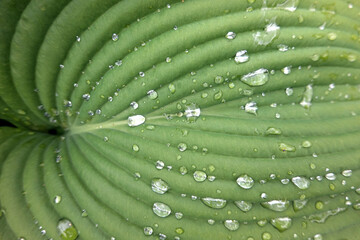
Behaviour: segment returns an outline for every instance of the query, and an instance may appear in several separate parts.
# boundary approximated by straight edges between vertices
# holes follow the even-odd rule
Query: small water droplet
[[[321,234],[318,234],[314,235],[314,240],[323,240],[323,238]]]
[[[183,213],[179,212],[176,212],[175,214],[175,218],[179,220],[183,218]]]
[[[139,106],[137,102],[134,101],[130,103],[130,105],[134,110],[138,109]]]
[[[226,220],[224,221],[224,225],[228,230],[232,231],[236,231],[239,227],[240,225],[238,221],[236,220]]]
[[[245,112],[250,113],[256,115],[257,115],[257,112],[258,108],[256,102],[248,102],[250,103],[246,103],[245,108]]]
[[[281,129],[272,127],[269,127],[266,131],[266,135],[280,135],[282,134]]]
[[[78,233],[76,229],[70,220],[66,219],[62,219],[58,222],[57,227],[58,231],[62,240],[74,240],[78,237]]]
[[[167,192],[169,188],[168,184],[163,180],[159,178],[156,178],[152,180],[151,185],[152,189],[154,192],[159,194],[163,194]]]
[[[290,228],[292,223],[292,219],[288,217],[278,217],[280,218],[275,218],[270,221],[273,226],[281,232],[282,232]]]
[[[250,86],[261,86],[267,83],[269,79],[269,74],[267,69],[262,68],[247,74],[241,77],[241,81]]]
[[[158,97],[158,93],[154,90],[151,90],[147,92],[148,97],[153,100],[154,100]]]
[[[287,88],[286,88],[285,92],[287,96],[289,96],[293,95],[293,89],[289,87]]]
[[[284,52],[288,51],[290,49],[289,46],[283,44],[279,44],[277,47],[279,51]]]
[[[201,171],[197,170],[199,171],[195,171],[193,175],[195,181],[200,182],[202,182],[206,180],[207,176],[205,172]]]
[[[289,201],[285,200],[270,200],[272,201],[265,202],[261,202],[261,205],[266,208],[277,212],[281,212],[287,210],[290,204]]]
[[[220,84],[224,82],[224,77],[219,75],[214,78],[214,82],[217,84]]]
[[[157,216],[162,217],[166,217],[170,215],[171,211],[170,207],[167,205],[163,203],[159,202],[155,202],[153,205],[153,211]]]
[[[337,180],[336,179],[336,175],[333,173],[327,173],[325,176],[325,178],[331,181]]]
[[[208,219],[208,224],[213,225],[215,222],[216,221],[212,219]]]
[[[157,160],[155,167],[156,165],[156,168],[160,170],[164,168],[165,165],[163,161],[158,160],[158,162]]]
[[[337,34],[333,32],[330,33],[329,32],[327,36],[330,41],[332,41],[336,40],[337,36]]]
[[[147,236],[151,236],[153,233],[153,228],[151,227],[145,227],[144,230],[144,234]]]
[[[240,176],[239,176],[236,181],[238,185],[244,189],[249,189],[253,187],[254,183],[254,182],[253,178],[247,175],[248,174],[244,174]]]
[[[237,52],[234,59],[237,64],[247,62],[249,59],[249,57],[247,53],[247,50],[241,50]]]
[[[344,170],[343,172],[342,170],[342,175],[345,177],[351,177],[352,175],[352,170]]]
[[[112,36],[112,41],[117,41],[119,38],[119,36],[115,33],[113,33]]]
[[[288,67],[284,67],[283,69],[280,70],[286,75],[287,75],[291,73],[291,66],[286,66]]]
[[[272,236],[270,233],[266,232],[265,231],[262,235],[262,240],[271,240]]]
[[[236,38],[236,33],[232,32],[228,32],[225,37],[230,40],[232,40]]]
[[[301,145],[302,145],[303,148],[309,148],[313,145],[312,144],[310,141],[306,140],[304,141],[303,141]]]
[[[224,93],[220,90],[214,94],[214,99],[216,100],[220,100],[222,98],[223,94]]]
[[[222,199],[218,199],[207,197],[201,199],[203,203],[207,206],[211,208],[220,209],[225,207],[227,202],[227,201]]]
[[[253,204],[251,202],[243,201],[234,201],[235,204],[241,211],[246,212],[250,211],[252,208]]]
[[[310,180],[304,177],[296,176],[298,177],[293,177],[291,180],[295,186],[296,186],[300,189],[305,190],[303,189],[308,189],[310,185]]]
[[[128,118],[128,126],[133,127],[139,126],[140,125],[144,123],[146,119],[145,118],[144,116],[140,115],[134,115],[129,117]]]
[[[90,97],[90,94],[88,93],[84,94],[83,93],[82,97],[84,100],[89,101]]]
[[[81,41],[81,38],[78,36],[76,36],[76,41],[79,42]]]
[[[179,143],[178,146],[179,151],[183,152],[187,150],[187,145],[184,143]]]
[[[197,120],[201,113],[201,111],[198,105],[194,103],[189,103],[191,104],[187,104],[184,113],[186,117],[188,122],[195,122]]]
[[[55,196],[54,201],[55,204],[59,204],[61,202],[62,198],[60,195],[56,195],[58,196]]]
[[[293,207],[295,212],[300,210],[304,208],[306,205],[308,201],[307,199],[297,199],[293,201]]]
[[[168,86],[169,91],[173,94],[176,92],[176,88],[174,84],[170,83]]]

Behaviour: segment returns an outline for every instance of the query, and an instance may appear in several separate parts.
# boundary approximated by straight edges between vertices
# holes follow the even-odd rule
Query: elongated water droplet
[[[170,216],[169,215],[171,214],[171,210],[169,206],[163,203],[159,202],[155,202],[153,205],[153,211],[157,216],[165,218],[164,217]]]
[[[310,108],[313,95],[313,89],[311,84],[310,84],[308,85],[307,85],[303,94],[303,98],[301,102],[300,101],[300,105],[306,109],[309,109]]]
[[[295,146],[293,146],[289,144],[284,143],[280,143],[279,146],[279,150],[283,152],[295,152],[296,150]]]
[[[336,179],[336,175],[333,173],[327,173],[325,176],[325,178],[331,181],[337,180]]]
[[[227,201],[222,199],[218,199],[207,197],[201,199],[203,203],[207,206],[212,208],[219,209],[224,208],[226,205]]]
[[[280,129],[279,128],[269,127],[266,131],[266,135],[281,135],[282,133]]]
[[[156,178],[152,180],[151,185],[152,189],[154,192],[159,194],[163,194],[167,192],[169,188],[168,184],[163,180],[159,178]]]
[[[303,189],[308,189],[310,185],[310,180],[304,177],[296,176],[298,177],[293,177],[291,180],[295,186],[296,186],[300,189],[305,190]]]
[[[275,9],[279,9],[288,11],[292,12],[296,11],[297,7],[299,3],[299,0],[286,0],[282,3],[280,3],[276,5]]]
[[[261,86],[267,83],[269,79],[269,74],[267,69],[262,68],[247,74],[241,77],[241,81],[250,86]]]
[[[245,112],[252,114],[257,115],[257,112],[258,108],[256,102],[248,102],[250,103],[246,103],[245,108]]]
[[[340,213],[345,211],[348,208],[338,208],[330,210],[320,213],[311,215],[307,218],[312,222],[321,223],[325,223],[325,222],[330,216],[334,216]]]
[[[344,170],[343,172],[342,170],[342,175],[345,177],[351,177],[352,175],[352,170]]]
[[[136,115],[128,117],[128,126],[133,127],[138,126],[144,123],[146,119],[145,118],[144,116],[140,115]]]
[[[247,53],[247,50],[241,50],[237,52],[234,59],[236,63],[239,63],[237,64],[247,62],[249,59],[249,57]]]
[[[207,176],[205,172],[201,171],[195,171],[193,175],[195,181],[200,182],[202,182],[206,180]]]
[[[60,238],[63,240],[74,240],[78,237],[78,233],[76,229],[70,220],[66,219],[61,219],[58,223],[57,228],[60,235]]]
[[[266,208],[277,212],[281,212],[287,210],[290,204],[289,201],[285,200],[273,200],[271,201],[265,202],[261,202],[261,205]]]
[[[173,94],[176,92],[176,88],[174,84],[170,83],[168,86],[169,91]]]
[[[224,221],[224,225],[228,230],[232,231],[236,231],[239,227],[239,222],[236,220],[226,220]]]
[[[254,40],[257,45],[261,45],[265,46],[269,44],[278,36],[280,32],[280,28],[276,23],[275,18],[273,18],[265,27],[264,31],[259,31],[253,34],[253,36]]]
[[[244,174],[239,177],[238,177],[236,181],[238,185],[244,189],[249,189],[253,187],[254,183],[254,182],[253,178],[247,175],[248,174]]]
[[[298,211],[304,208],[306,205],[308,201],[307,199],[297,199],[293,201],[293,205],[294,211]]]
[[[234,202],[235,204],[241,211],[246,212],[250,211],[252,208],[253,204],[251,202],[243,201],[236,201]]]
[[[281,232],[282,232],[290,228],[291,227],[292,219],[288,217],[281,217],[277,218],[271,219],[271,224],[277,229]]]
[[[232,32],[228,32],[225,37],[230,40],[232,40],[236,38],[236,33]]]

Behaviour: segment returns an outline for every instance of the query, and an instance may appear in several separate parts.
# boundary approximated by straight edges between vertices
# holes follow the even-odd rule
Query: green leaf
[[[14,124],[16,128],[0,127],[0,239],[108,240],[121,239],[315,239],[352,239],[359,234],[360,194],[360,20],[360,3],[356,1],[328,0],[211,1],[201,0],[121,0],[102,1],[2,0],[0,4],[0,118]]]

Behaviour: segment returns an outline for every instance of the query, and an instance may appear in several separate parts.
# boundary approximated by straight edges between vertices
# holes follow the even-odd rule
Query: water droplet
[[[271,224],[277,229],[281,232],[282,232],[290,228],[291,227],[292,219],[288,217],[281,217],[277,218],[271,219]]]
[[[164,60],[168,63],[171,63],[172,59],[169,57],[168,57]]]
[[[128,117],[128,126],[133,127],[138,126],[144,123],[146,119],[145,118],[144,116],[140,115],[135,115]]]
[[[216,100],[220,100],[222,98],[223,94],[224,93],[220,90],[214,94],[214,99]]]
[[[235,204],[241,211],[246,212],[250,211],[252,208],[253,204],[251,202],[243,201],[234,201]]]
[[[84,100],[89,101],[90,97],[90,94],[88,93],[84,94],[83,93],[82,97]]]
[[[256,44],[265,46],[269,44],[279,35],[280,31],[280,27],[276,24],[275,19],[274,17],[273,19],[271,19],[270,23],[266,25],[264,31],[259,31],[253,34],[253,37]]]
[[[323,212],[316,214],[311,215],[307,218],[312,222],[321,223],[325,223],[325,222],[330,216],[334,216],[346,210],[348,208],[338,208],[334,209]]]
[[[281,212],[287,210],[290,204],[289,201],[285,200],[270,200],[272,201],[265,202],[261,202],[261,205],[266,208],[277,212]]]
[[[88,217],[88,214],[86,210],[84,209],[83,208],[81,215],[81,217]]]
[[[179,151],[183,152],[186,151],[187,147],[188,146],[184,143],[179,143],[178,146]]]
[[[178,228],[177,229],[176,227],[175,232],[180,235],[184,233],[184,230],[180,227]]]
[[[154,90],[151,90],[147,92],[148,97],[153,100],[154,100],[158,97],[158,93]]]
[[[144,234],[147,236],[151,236],[153,233],[153,228],[151,227],[145,227],[144,230]]]
[[[299,0],[287,0],[282,3],[277,4],[275,8],[275,9],[279,9],[288,11],[292,12],[296,11],[297,7],[299,3]]]
[[[76,36],[76,41],[79,42],[81,41],[81,38],[78,36]]]
[[[279,150],[283,152],[294,152],[296,151],[296,147],[292,145],[284,143],[280,143],[279,146]]]
[[[323,240],[323,238],[321,234],[318,234],[314,235],[314,240]]]
[[[180,220],[181,219],[183,218],[183,213],[180,212],[176,212],[175,215],[176,219]]]
[[[289,183],[291,181],[288,179],[281,179],[281,181],[280,179],[281,183],[285,185]]]
[[[117,60],[115,63],[116,66],[121,66],[122,64],[122,60]]]
[[[293,89],[289,87],[287,88],[286,88],[285,92],[287,96],[289,96],[293,95]]]
[[[273,237],[272,236],[270,233],[266,232],[265,231],[262,235],[262,240],[269,240]]]
[[[228,230],[232,231],[236,231],[239,227],[240,225],[238,221],[236,220],[226,220],[224,221],[224,225]]]
[[[61,202],[62,198],[61,196],[57,195],[56,197],[55,195],[54,202],[55,204],[59,204]]]
[[[216,221],[212,219],[208,219],[208,224],[213,225],[215,222]]]
[[[284,67],[283,69],[280,70],[286,75],[287,75],[291,73],[291,66],[286,66],[288,67]]]
[[[237,64],[247,62],[249,59],[249,57],[247,53],[247,50],[241,50],[237,52],[234,59],[236,63],[239,63]]]
[[[170,215],[171,211],[170,207],[167,205],[163,203],[159,202],[155,202],[153,205],[153,211],[157,216],[162,217],[166,217]]]
[[[185,166],[181,166],[179,169],[179,170],[181,174],[182,175],[188,174],[187,173],[188,171],[186,167]]]
[[[298,211],[304,208],[306,205],[308,201],[307,199],[297,199],[293,201],[293,205],[294,211]]]
[[[198,105],[194,103],[191,103],[186,105],[186,108],[184,113],[186,117],[188,122],[195,122],[197,120],[201,113],[201,111]]]
[[[139,150],[139,146],[135,144],[132,146],[133,151],[138,152]]]
[[[168,184],[163,180],[159,178],[156,178],[152,180],[151,185],[152,189],[154,192],[159,194],[163,194],[167,192],[169,188]]]
[[[58,231],[62,240],[74,240],[78,237],[78,233],[76,229],[70,220],[66,219],[62,219],[58,222],[57,227]]]
[[[297,177],[293,177],[291,180],[295,186],[296,186],[300,189],[305,190],[303,189],[308,189],[310,185],[310,180],[306,179],[308,178],[298,176]]]
[[[247,175],[248,174],[244,174],[239,177],[238,177],[236,181],[238,185],[244,189],[249,189],[253,187],[254,183],[254,182],[253,178]]]
[[[337,180],[336,179],[336,175],[333,173],[327,173],[325,176],[325,178],[331,181]]]
[[[343,172],[342,170],[342,175],[345,177],[351,177],[352,175],[352,170],[344,170]]]
[[[130,103],[130,105],[134,110],[138,109],[139,106],[137,102],[134,101]]]
[[[290,49],[289,46],[282,44],[280,44],[277,46],[279,51],[284,52],[288,51]]]
[[[227,201],[222,199],[218,199],[207,197],[201,199],[204,204],[211,208],[220,209],[225,207],[227,202]]]
[[[225,37],[230,40],[232,40],[236,38],[236,33],[232,32],[228,32]]]
[[[201,171],[195,171],[193,175],[195,181],[200,182],[202,182],[206,180],[207,176],[205,172]]]
[[[330,33],[329,32],[327,36],[330,41],[332,41],[336,40],[337,36],[337,34],[333,32]]]
[[[168,86],[169,91],[173,94],[176,92],[176,88],[174,84],[170,83]]]
[[[113,41],[117,41],[119,38],[119,36],[115,33],[112,34],[112,39]]]
[[[214,81],[216,84],[220,84],[224,82],[224,77],[219,75],[220,76],[216,76],[214,79]]]
[[[241,81],[250,86],[261,86],[267,83],[269,79],[269,74],[267,69],[262,68],[247,74],[241,77]]]
[[[303,148],[310,148],[312,145],[310,141],[306,140],[304,141],[303,141],[301,145],[302,145]]]
[[[272,127],[269,127],[266,131],[266,135],[281,135],[282,133],[280,129]]]
[[[165,165],[163,161],[158,160],[156,163],[156,168],[160,170],[164,168]]]
[[[300,105],[306,109],[309,109],[310,108],[313,95],[313,89],[311,84],[307,85],[305,90],[303,94],[303,98],[301,102],[300,101]]]
[[[258,108],[256,102],[248,102],[250,103],[246,103],[245,108],[245,112],[250,113],[256,115],[257,115],[257,112]]]

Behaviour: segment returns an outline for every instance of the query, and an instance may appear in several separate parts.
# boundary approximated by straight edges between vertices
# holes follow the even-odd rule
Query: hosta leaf
[[[352,239],[359,234],[360,216],[360,117],[360,5],[358,1],[260,0],[239,1],[173,0],[52,1],[47,0],[17,1],[2,0],[0,4],[1,37],[0,98],[0,118],[13,124],[18,128],[0,127],[0,239],[105,239],[263,239]]]

